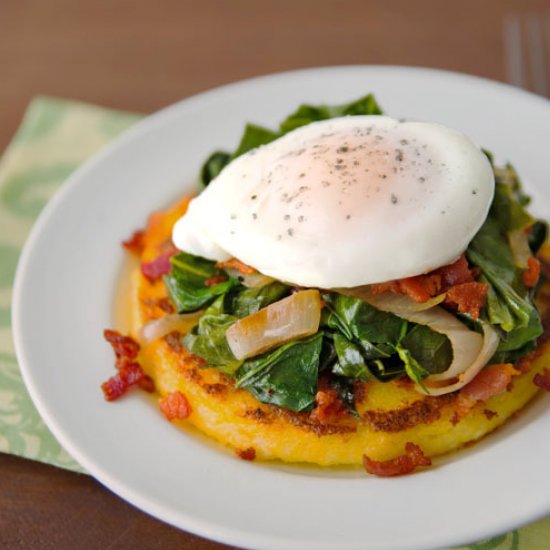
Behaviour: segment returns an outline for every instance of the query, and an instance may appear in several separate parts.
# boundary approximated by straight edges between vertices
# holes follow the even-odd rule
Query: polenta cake
[[[235,153],[215,152],[201,169],[202,193],[151,215],[146,227],[123,244],[140,259],[126,286],[131,298],[132,334],[104,331],[116,354],[118,373],[101,386],[108,401],[120,397],[133,385],[159,394],[159,408],[171,422],[192,424],[245,459],[272,460],[328,466],[361,464],[370,473],[384,476],[404,474],[431,463],[432,457],[453,451],[486,435],[523,407],[541,388],[550,388],[545,320],[550,293],[544,280],[546,224],[533,218],[524,207],[528,202],[513,166],[495,167],[491,157],[458,132],[435,124],[402,122],[383,116],[372,95],[338,107],[301,106],[274,131],[249,125]]]

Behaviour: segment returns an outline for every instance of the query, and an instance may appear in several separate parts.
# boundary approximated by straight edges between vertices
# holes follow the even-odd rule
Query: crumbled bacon
[[[460,391],[460,396],[465,397],[476,402],[485,401],[490,398],[506,391],[513,377],[521,373],[512,366],[509,362],[502,364],[494,364],[481,370],[472,381],[463,387]]]
[[[512,381],[512,377],[522,373],[509,363],[503,364],[494,364],[481,370],[471,382],[466,385],[460,390],[455,407],[456,411],[451,423],[455,424],[463,418],[480,402],[485,402],[490,398],[506,391]]]
[[[439,274],[442,278],[444,288],[449,288],[456,285],[474,281],[474,271],[469,268],[466,257],[462,255],[452,264],[438,268],[434,273]]]
[[[176,253],[171,251],[160,255],[152,261],[141,263],[141,272],[150,282],[154,282],[170,272],[171,268],[170,258]]]
[[[481,300],[483,306],[485,294],[480,298],[482,287],[461,287],[466,284],[473,284],[476,274],[475,269],[470,269],[466,257],[463,255],[452,264],[442,267],[428,273],[396,280],[370,285],[370,292],[374,295],[390,292],[407,295],[417,302],[422,303],[443,292],[448,292],[458,287],[463,289],[455,291],[455,297],[461,298],[462,307],[466,308],[464,300],[468,299],[467,311],[479,316],[479,309],[476,304]]]
[[[216,265],[217,268],[222,269],[228,268],[236,270],[243,274],[253,274],[258,271],[252,267],[245,264],[235,258],[232,258],[226,261],[217,262]]]
[[[498,414],[498,413],[489,409],[485,409],[482,411],[485,416],[488,419],[486,420],[490,420],[499,415]]]
[[[115,365],[118,371],[115,375],[111,377],[105,382],[101,386],[105,399],[111,401],[117,399],[126,393],[130,387],[137,385],[146,392],[154,392],[154,382],[144,371],[136,360],[140,349],[139,344],[131,337],[123,335],[116,331],[106,329],[104,332],[104,337],[111,345],[115,353],[116,359]]]
[[[537,373],[533,379],[533,382],[539,387],[546,391],[550,392],[550,371],[546,367],[541,373]]]
[[[191,414],[192,410],[187,397],[182,393],[178,391],[169,393],[159,399],[160,410],[169,421],[177,419],[180,420],[187,418]]]
[[[419,446],[411,442],[407,442],[405,446],[405,453],[393,459],[382,461],[377,461],[370,458],[366,455],[363,456],[363,466],[368,473],[382,477],[389,477],[403,475],[411,473],[418,467],[423,466],[430,466],[432,463],[430,458],[426,456]]]
[[[149,393],[153,393],[155,391],[155,387],[154,380],[148,375],[144,373],[142,377],[138,380],[138,384],[140,388],[141,389]]]
[[[331,389],[317,391],[315,398],[316,406],[310,414],[311,420],[323,424],[330,424],[347,415],[346,409],[336,390]]]
[[[205,287],[210,287],[214,286],[219,283],[224,282],[228,280],[228,277],[224,275],[215,275],[209,278],[207,278],[204,282]]]
[[[129,252],[138,256],[141,255],[145,247],[145,239],[144,241],[145,233],[143,230],[136,230],[129,239],[122,242],[122,246]]]
[[[433,296],[437,295],[441,290],[441,276],[435,273],[434,274],[422,275],[401,279],[398,281],[400,290],[401,293],[407,295],[417,302],[425,302]]]
[[[152,379],[144,373],[142,367],[137,363],[127,363],[120,367],[118,372],[101,385],[106,401],[112,401],[117,399],[126,393],[132,386],[137,384],[143,389],[150,392],[154,391],[154,385]]]
[[[457,308],[460,313],[468,314],[474,320],[479,319],[480,309],[484,306],[488,289],[488,284],[477,282],[468,282],[458,284],[452,287],[447,291],[445,299],[445,304],[458,307]]]
[[[135,360],[140,350],[140,344],[132,338],[121,334],[117,331],[106,329],[104,331],[104,337],[106,341],[110,343],[115,353],[117,368],[126,362]]]
[[[369,289],[371,294],[375,296],[378,295],[383,294],[386,292],[400,293],[399,281],[388,281],[381,283],[377,283],[370,285]]]
[[[541,270],[541,263],[537,258],[533,257],[528,257],[528,266],[526,270],[522,274],[522,281],[525,286],[529,288],[535,287],[539,279]]]
[[[256,452],[254,448],[253,447],[249,447],[249,448],[242,450],[236,450],[236,452],[237,456],[243,460],[252,461],[254,461],[256,457]]]

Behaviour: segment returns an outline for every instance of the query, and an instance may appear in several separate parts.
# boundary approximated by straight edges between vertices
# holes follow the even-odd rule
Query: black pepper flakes
[[[396,149],[395,161],[402,162],[404,158],[404,154],[402,150],[400,149]]]
[[[390,200],[391,200],[392,205],[393,204],[397,204],[398,202],[398,197],[394,194],[392,192]]]
[[[294,234],[294,230],[291,228],[290,227],[287,231],[287,232],[289,236],[293,236]]]

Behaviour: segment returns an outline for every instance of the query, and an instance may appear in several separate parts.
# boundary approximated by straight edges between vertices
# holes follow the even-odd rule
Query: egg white
[[[424,273],[453,261],[463,252],[486,218],[494,192],[494,177],[489,161],[480,149],[461,133],[437,124],[399,121],[386,116],[353,116],[318,122],[299,128],[271,143],[251,151],[231,162],[190,205],[188,212],[174,227],[173,240],[179,249],[214,260],[235,257],[271,277],[301,286],[322,288],[349,287],[392,280]]]

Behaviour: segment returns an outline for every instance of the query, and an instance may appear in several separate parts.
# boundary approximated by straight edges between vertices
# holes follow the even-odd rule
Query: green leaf
[[[195,327],[183,338],[183,342],[187,349],[207,361],[209,367],[215,367],[228,374],[232,374],[242,365],[242,361],[236,359],[230,349],[225,335],[226,331],[237,319],[235,316],[224,313],[224,306],[225,296],[220,296],[205,312],[201,318],[197,327]]]
[[[206,286],[205,281],[214,276],[226,274],[215,267],[215,262],[183,252],[171,257],[172,268],[169,274],[165,276],[164,280],[171,298],[179,313],[195,311],[213,302],[217,297],[226,293],[231,289],[241,285],[235,278],[229,278],[223,282],[218,283],[212,286]]]
[[[401,360],[405,366],[405,370],[409,378],[415,382],[421,385],[422,380],[427,377],[430,373],[414,358],[409,350],[405,348],[400,345],[398,345],[396,349],[399,356]]]
[[[531,216],[520,203],[514,195],[512,188],[508,185],[497,181],[495,188],[495,193],[491,209],[491,216],[497,220],[501,229],[508,232],[515,230],[524,230],[533,224],[535,220]]]
[[[521,272],[515,266],[512,253],[506,240],[502,236],[497,222],[489,217],[467,249],[467,256],[471,264],[477,266],[492,286],[501,301],[499,309],[504,303],[509,310],[514,323],[510,324],[510,316],[504,316],[501,310],[489,310],[489,319],[501,319],[505,322],[499,323],[502,329],[508,332],[515,329],[528,328],[527,332],[522,330],[520,341],[522,346],[526,341],[521,340],[535,338],[542,333],[542,328],[538,314],[530,298],[528,290],[521,281]],[[488,302],[489,308],[497,303],[492,295],[491,302]]]
[[[489,284],[487,299],[486,312],[489,322],[494,326],[499,326],[503,332],[497,352],[509,352],[524,348],[542,333],[542,326],[539,315],[532,301],[532,293],[522,282],[522,270],[516,267],[512,251],[506,235],[508,231],[522,229],[534,221],[522,206],[528,200],[521,190],[520,182],[512,168],[508,166],[501,174],[496,170],[497,180],[494,200],[487,219],[468,247],[466,254],[470,263],[482,271],[482,281]],[[546,232],[543,227],[537,226],[534,246],[540,245],[539,237]]]
[[[528,240],[530,249],[533,254],[536,254],[547,239],[548,235],[548,224],[541,220],[537,220],[530,229]]]
[[[281,134],[283,134],[312,122],[338,117],[352,115],[381,115],[382,111],[378,105],[372,93],[356,101],[342,105],[332,106],[320,106],[302,105],[293,113],[286,118],[280,125]]]
[[[384,312],[357,298],[336,294],[329,294],[326,306],[332,311],[327,320],[328,326],[338,330],[351,341],[359,345],[366,360],[370,360],[388,357],[395,351],[395,344],[399,341],[403,327],[407,322],[391,313]]]
[[[260,146],[271,142],[280,137],[280,134],[265,128],[251,124],[249,124],[245,127],[245,131],[237,148],[231,156],[231,159],[236,158],[247,152]]]
[[[210,155],[201,168],[200,177],[200,181],[204,187],[209,184],[211,180],[215,178],[230,161],[231,155],[228,153],[221,151],[216,151]]]
[[[400,342],[399,346],[401,350],[407,350],[413,360],[421,366],[422,370],[430,374],[438,374],[446,371],[452,363],[453,357],[452,347],[448,337],[431,329],[429,326],[415,324],[412,328],[404,337]],[[411,362],[407,354],[407,360],[411,366]],[[403,352],[399,355],[402,359]]]
[[[298,412],[312,409],[317,388],[318,371],[323,339],[322,332],[310,338],[285,344],[273,351],[253,359],[247,360],[236,373],[235,377],[237,387],[245,388],[257,399],[262,402],[277,405],[290,410]]]
[[[487,301],[487,307],[488,319],[491,325],[499,325],[504,331],[509,332],[513,330],[515,325],[515,321],[510,309],[508,308],[504,299],[500,298],[494,288],[484,276],[480,276],[480,281],[486,283],[488,286]]]
[[[349,378],[367,380],[372,379],[372,376],[367,366],[364,358],[360,350],[355,344],[339,333],[335,333],[333,336],[334,345],[338,359],[332,368],[333,374]]]
[[[387,382],[406,374],[405,366],[397,354],[385,359],[379,359],[369,362],[369,368],[372,374],[381,382]]]
[[[236,316],[241,318],[255,313],[266,306],[279,300],[286,296],[290,293],[290,287],[276,281],[261,287],[251,288],[247,288],[236,294],[233,300],[232,313]]]

